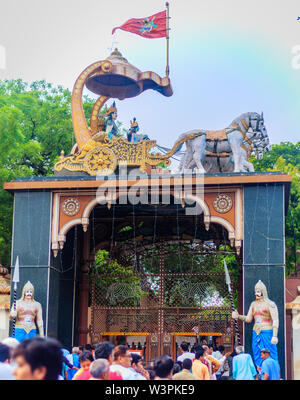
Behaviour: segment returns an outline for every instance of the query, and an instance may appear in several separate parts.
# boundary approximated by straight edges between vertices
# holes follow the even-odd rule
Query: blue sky
[[[287,140],[296,143],[299,139],[300,113],[299,89],[300,70],[292,67],[293,47],[300,44],[300,21],[296,20],[300,13],[299,0],[290,0],[284,3],[280,0],[198,0],[170,0],[170,76],[174,93],[172,97],[167,98],[154,91],[147,91],[135,98],[117,101],[119,119],[127,129],[131,118],[136,117],[139,123],[141,132],[147,134],[163,146],[170,147],[181,133],[195,128],[212,129],[223,129],[240,114],[249,111],[264,112],[266,126],[272,144]],[[0,78],[21,78],[28,82],[43,79],[72,89],[76,78],[86,66],[97,60],[105,59],[110,53],[109,49],[116,46],[129,61],[142,71],[153,70],[161,76],[165,75],[166,51],[166,39],[145,39],[133,34],[118,30],[113,37],[110,30],[129,19],[148,16],[164,9],[165,1],[117,0],[110,2],[99,0],[61,0],[25,0],[13,0],[2,5],[0,21],[0,44],[6,49],[6,69],[0,69]]]

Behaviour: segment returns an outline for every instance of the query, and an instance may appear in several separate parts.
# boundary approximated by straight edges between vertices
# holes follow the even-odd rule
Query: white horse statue
[[[248,160],[251,154],[255,154],[256,158],[262,158],[263,151],[270,151],[271,149],[267,132],[264,123],[263,113],[259,114],[255,112],[249,112],[241,115],[232,121],[232,123],[225,129],[217,131],[201,130],[202,129],[188,131],[180,136],[177,141],[181,143],[176,150],[175,154],[179,151],[184,143],[186,143],[186,150],[181,159],[180,164],[180,171],[182,172],[186,169],[197,168],[199,173],[214,172],[254,172],[254,167]]]

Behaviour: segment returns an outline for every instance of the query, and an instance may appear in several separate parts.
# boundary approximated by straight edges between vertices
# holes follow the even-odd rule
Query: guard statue
[[[16,318],[15,331],[15,338],[20,342],[25,339],[31,338],[37,335],[37,328],[38,326],[39,335],[43,337],[44,336],[44,332],[42,314],[42,308],[40,303],[34,300],[34,287],[29,280],[24,286],[22,290],[22,297],[16,301],[16,307],[12,306],[10,313],[10,319]]]
[[[253,317],[255,322],[253,327],[252,340],[252,348],[255,365],[261,368],[262,362],[260,351],[265,348],[270,349],[270,356],[278,362],[277,346],[278,340],[277,336],[279,324],[278,309],[275,303],[268,298],[267,289],[263,282],[260,279],[255,286],[255,292],[256,300],[251,303],[247,316],[239,315],[237,311],[232,311],[232,318],[241,320],[247,323],[251,323]]]

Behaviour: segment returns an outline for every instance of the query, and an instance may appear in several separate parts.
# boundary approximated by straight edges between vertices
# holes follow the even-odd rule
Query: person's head
[[[109,364],[111,364],[113,360],[112,356],[113,348],[114,350],[114,345],[110,342],[102,342],[104,343],[99,343],[96,345],[95,354],[95,359],[104,359],[108,360]]]
[[[92,351],[92,345],[90,344],[86,344],[85,346],[85,350],[90,351]]]
[[[221,354],[224,354],[225,350],[225,347],[223,345],[219,345],[221,346],[218,346],[218,349]]]
[[[140,373],[143,369],[143,363],[142,358],[139,354],[133,353],[131,355],[132,359],[131,360],[131,367],[135,369],[136,372]]]
[[[245,353],[244,352],[244,347],[240,345],[238,346],[236,346],[235,350],[237,354]]]
[[[173,367],[173,375],[181,371],[181,367],[179,363],[175,363]]]
[[[150,366],[146,367],[145,366],[145,370],[149,373],[149,378],[150,380],[154,380],[156,375],[155,372],[154,367]]]
[[[91,364],[94,360],[91,352],[87,350],[85,350],[79,354],[79,361],[80,365],[83,370],[88,370]]]
[[[63,356],[60,343],[53,339],[38,337],[23,340],[14,350],[13,357],[16,363],[16,367],[13,372],[17,380],[57,380],[62,370],[62,364]]]
[[[5,363],[9,363],[10,361],[10,350],[9,346],[6,345],[2,343],[0,343],[0,362]]]
[[[190,370],[192,367],[192,360],[188,358],[187,358],[183,360],[182,365],[182,369],[185,369]]]
[[[123,345],[119,345],[114,348],[113,355],[113,359],[115,363],[127,368],[131,366],[131,358],[132,358],[127,346]]]
[[[78,346],[79,350],[79,352],[80,354],[83,350],[83,346]]]
[[[189,348],[188,344],[186,342],[182,342],[181,344],[181,348],[183,352],[187,352]]]
[[[202,347],[204,351],[204,355],[205,355],[209,354],[207,353],[209,348],[208,347],[207,345],[202,345]]]
[[[72,353],[75,354],[79,354],[80,352],[79,347],[73,347],[72,349]]]
[[[180,366],[180,370],[182,370],[182,361],[176,361],[176,365],[177,364]]]
[[[171,357],[167,355],[163,355],[156,358],[154,365],[154,369],[156,374],[159,378],[171,378],[173,369],[174,363]]]
[[[268,349],[264,348],[263,350],[262,348],[260,355],[261,353],[261,358],[264,360],[270,356],[270,351]]]
[[[93,379],[100,380],[109,380],[109,364],[108,360],[99,358],[92,362],[89,368],[90,373]]]
[[[195,353],[199,350],[203,348],[202,347],[201,344],[195,344],[193,348],[193,352]]]
[[[19,345],[19,341],[15,338],[11,337],[6,337],[8,338],[3,339],[1,343],[6,345],[12,350],[18,346]]]
[[[207,352],[208,355],[211,355],[213,352],[213,348],[214,348],[213,344],[210,344],[206,347],[208,347]]]
[[[201,348],[196,352],[195,357],[197,360],[201,360],[202,361],[204,357],[204,350],[205,349]]]

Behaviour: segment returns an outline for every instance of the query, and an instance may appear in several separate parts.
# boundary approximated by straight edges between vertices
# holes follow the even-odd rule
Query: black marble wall
[[[20,280],[17,291],[17,298],[21,297],[22,288],[29,279],[34,286],[35,290],[35,300],[41,303],[43,311],[44,328],[46,336],[57,338],[64,346],[70,350],[72,345],[76,345],[76,329],[77,309],[75,291],[77,286],[76,273],[80,258],[82,231],[82,227],[74,227],[67,235],[67,240],[64,249],[54,258],[51,249],[51,191],[39,191],[15,192],[14,205],[13,240],[12,247],[12,265],[15,265],[16,257],[19,256],[20,270]],[[77,244],[79,236],[80,245]],[[12,276],[15,269],[12,268]]]
[[[255,284],[260,280],[266,285],[269,299],[276,303],[279,311],[279,327],[278,338],[279,342],[277,347],[282,376],[285,377],[285,266],[284,219],[284,186],[281,184],[258,184],[244,186],[244,230],[243,253],[243,274],[244,296],[244,314],[247,314],[251,302],[255,300],[254,291]],[[245,333],[245,351],[252,354],[252,331],[254,322],[244,325]]]

